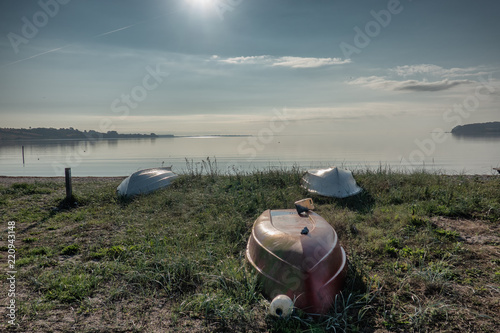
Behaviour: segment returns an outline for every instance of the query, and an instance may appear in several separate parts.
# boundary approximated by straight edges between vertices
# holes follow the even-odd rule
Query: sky
[[[375,134],[381,131],[404,132],[414,128],[427,133],[439,129],[450,131],[454,126],[474,122],[500,121],[500,2],[492,0],[387,0],[383,1],[325,0],[310,1],[258,0],[47,0],[32,1],[3,0],[0,4],[0,127],[73,127],[81,130],[116,131],[123,133],[192,134],[254,134],[263,129],[317,134],[337,130],[349,130]]]

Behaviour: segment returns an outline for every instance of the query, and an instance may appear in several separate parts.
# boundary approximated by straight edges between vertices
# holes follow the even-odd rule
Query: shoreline
[[[65,180],[65,176],[8,176],[0,175],[0,185],[11,185],[17,183],[30,183],[30,184],[38,182],[53,182],[60,183],[64,184]],[[122,181],[130,175],[125,175],[123,176],[72,176],[72,182],[79,183],[106,182]],[[438,174],[439,176],[450,177],[465,177],[470,179],[473,178],[481,178],[485,180],[500,176],[496,174],[476,174],[472,175],[464,174],[462,175],[458,174],[454,175],[442,174]],[[394,174],[400,174],[395,172]],[[219,176],[225,176],[224,174]]]
[[[25,183],[48,182],[53,182],[60,183],[64,184],[66,178],[62,176],[0,176],[0,185],[9,185],[17,183]],[[120,181],[124,179],[129,176],[72,176],[72,182],[80,183],[95,182],[99,181],[100,182],[104,181],[107,182],[116,181]]]

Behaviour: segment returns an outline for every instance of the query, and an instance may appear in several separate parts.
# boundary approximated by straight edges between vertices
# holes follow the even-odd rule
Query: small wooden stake
[[[71,168],[65,168],[65,178],[66,194],[66,198],[67,200],[71,200],[72,198],[72,191],[71,172]]]
[[[22,153],[23,165],[23,167],[25,163],[24,150],[24,146],[22,146]]]

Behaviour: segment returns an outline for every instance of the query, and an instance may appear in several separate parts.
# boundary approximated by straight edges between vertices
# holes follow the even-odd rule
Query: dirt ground
[[[500,224],[494,224],[479,220],[473,220],[461,219],[457,220],[441,217],[436,217],[431,220],[442,229],[458,232],[460,240],[468,244],[481,245],[500,245]]]

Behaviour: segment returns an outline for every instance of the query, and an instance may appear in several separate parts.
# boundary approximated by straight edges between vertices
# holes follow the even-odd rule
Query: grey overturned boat
[[[154,168],[141,170],[134,173],[122,181],[122,182],[117,188],[117,193],[122,196],[132,196],[142,194],[146,194],[170,185],[173,180],[179,176],[171,171],[171,167],[165,167],[163,168]]]
[[[336,295],[341,291],[345,280],[347,266],[345,250],[339,244],[337,234],[327,221],[317,214],[308,210],[299,209],[267,210],[261,214],[255,222],[247,245],[246,256],[247,260],[258,272],[264,295],[271,299],[283,293],[295,301],[295,306],[309,313],[325,314],[333,303]]]

